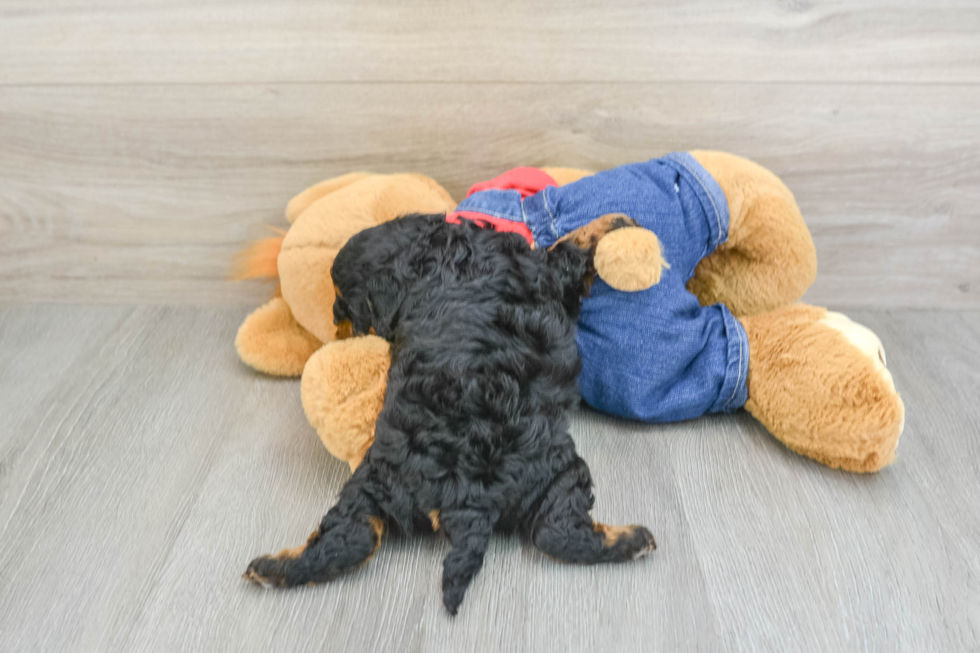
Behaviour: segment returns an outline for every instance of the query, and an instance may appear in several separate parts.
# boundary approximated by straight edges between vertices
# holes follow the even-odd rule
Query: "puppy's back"
[[[536,476],[564,466],[575,454],[568,434],[566,413],[578,399],[576,381],[580,366],[575,338],[575,321],[588,255],[568,245],[552,251],[533,251],[517,236],[492,232],[467,225],[447,225],[434,229],[423,259],[413,263],[426,269],[421,281],[405,296],[392,349],[392,364],[384,407],[378,421],[373,455],[402,469],[422,504],[440,506],[456,503],[477,491],[501,513],[511,510],[537,481]]]

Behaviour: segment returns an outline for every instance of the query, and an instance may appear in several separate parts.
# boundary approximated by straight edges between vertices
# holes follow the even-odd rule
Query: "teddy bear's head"
[[[408,213],[444,213],[453,209],[455,204],[450,195],[432,179],[418,174],[394,174],[390,175],[366,175],[339,189],[332,190],[311,201],[302,195],[293,200],[287,208],[287,218],[292,217],[292,224],[283,241],[277,264],[283,298],[298,323],[323,343],[333,340],[336,334],[333,318],[334,290],[330,274],[334,259],[347,240],[358,232]]]
[[[235,278],[279,278],[277,296],[248,316],[240,328],[235,342],[241,359],[256,370],[279,376],[299,376],[308,358],[323,344],[337,338],[332,312],[335,296],[330,273],[336,255],[350,237],[364,229],[412,212],[441,213],[450,211],[456,206],[450,195],[431,178],[418,174],[389,174],[351,173],[313,186],[295,197],[287,207],[286,216],[291,228],[280,236],[259,241],[241,255]]]

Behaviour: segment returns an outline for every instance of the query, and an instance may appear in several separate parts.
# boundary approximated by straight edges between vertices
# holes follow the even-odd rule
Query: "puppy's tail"
[[[248,279],[265,278],[278,278],[278,257],[281,251],[286,232],[281,229],[269,226],[278,236],[264,238],[252,242],[248,248],[236,255],[232,265],[231,279],[237,281]]]
[[[443,603],[450,615],[456,615],[468,587],[475,575],[482,567],[495,522],[487,512],[476,510],[454,510],[441,512],[438,517],[441,528],[452,545],[452,549],[444,561],[443,584]]]

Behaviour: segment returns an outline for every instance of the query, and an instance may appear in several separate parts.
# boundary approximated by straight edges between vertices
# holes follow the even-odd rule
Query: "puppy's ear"
[[[587,294],[595,273],[593,261],[593,251],[588,249],[582,249],[570,242],[558,242],[548,250],[548,269],[555,271],[564,303],[570,314],[577,314],[581,298]]]
[[[376,334],[385,339],[390,339],[396,325],[403,295],[401,284],[390,274],[380,274],[370,278],[366,284],[367,294],[367,307],[371,316],[371,322]]]

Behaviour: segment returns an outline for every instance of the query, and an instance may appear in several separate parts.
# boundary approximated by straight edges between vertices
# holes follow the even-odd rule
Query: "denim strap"
[[[719,245],[727,241],[730,216],[727,199],[722,189],[711,175],[693,156],[686,152],[672,152],[661,159],[673,167],[683,176],[691,182],[709,220],[711,237],[707,254],[711,253]]]

